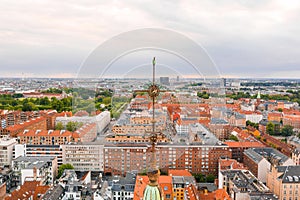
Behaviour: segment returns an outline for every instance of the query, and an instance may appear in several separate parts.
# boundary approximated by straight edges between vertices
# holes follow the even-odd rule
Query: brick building
[[[238,142],[226,141],[228,142],[224,142],[224,144],[228,145],[231,150],[232,156],[231,158],[237,160],[239,162],[243,162],[243,157],[244,157],[243,153],[246,149],[253,148],[265,147],[265,145],[257,141],[250,141],[242,142]]]
[[[97,128],[95,123],[90,123],[92,124],[86,124],[74,132],[73,132],[66,130],[45,130],[35,129],[27,130],[27,129],[17,135],[19,140],[21,144],[40,145],[60,145],[72,142],[89,142],[94,140],[97,136],[96,128]]]
[[[212,174],[216,175],[218,171],[218,159],[221,157],[231,157],[231,153],[226,145],[205,145],[197,144],[191,145],[161,144],[157,144],[157,164],[159,168],[165,171],[169,169],[185,169],[193,173]],[[104,146],[104,172],[109,173],[122,175],[128,171],[137,170],[141,172],[147,168],[147,163],[149,163],[150,156],[150,146],[146,144],[108,144]]]
[[[24,130],[47,130],[47,121],[45,117],[37,117],[23,123],[18,124],[10,126],[4,129],[2,134],[7,134],[11,136],[12,137],[17,137],[18,134],[24,132]]]
[[[267,182],[266,181],[267,176],[266,171],[270,171],[271,165],[276,166],[283,166],[294,165],[294,163],[291,158],[290,158],[276,150],[272,148],[264,147],[266,148],[254,148],[248,149],[244,151],[244,165],[248,167],[248,168],[257,178],[263,182]]]

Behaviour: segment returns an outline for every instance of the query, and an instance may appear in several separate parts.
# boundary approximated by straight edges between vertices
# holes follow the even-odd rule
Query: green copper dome
[[[158,186],[153,186],[147,185],[147,187],[145,188],[143,200],[163,200],[163,198],[159,189]]]

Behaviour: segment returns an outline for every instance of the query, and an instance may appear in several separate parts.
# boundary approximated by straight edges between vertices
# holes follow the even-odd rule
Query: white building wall
[[[258,123],[263,119],[263,115],[259,114],[252,114],[250,115],[246,115],[246,122],[248,120],[254,123]]]
[[[62,154],[63,162],[64,164],[68,163],[72,164],[77,171],[104,171],[104,158],[103,153],[104,145],[98,144],[92,144],[94,145],[86,144],[72,144],[68,145],[62,145]]]
[[[292,159],[291,158],[287,158],[289,159],[283,163],[282,166],[285,166],[296,165]]]
[[[16,146],[15,144],[14,150],[15,148],[14,153],[14,158],[17,158],[21,156],[26,156],[26,144],[17,144]]]
[[[267,171],[269,171],[271,167],[271,165],[264,157],[258,164],[258,176],[257,178],[264,183],[266,182],[267,178]]]
[[[23,185],[26,178],[27,177],[33,177],[33,169],[21,169],[21,185]],[[37,168],[37,174],[39,174],[39,170]]]
[[[1,138],[0,141],[0,168],[3,168],[5,166],[11,166],[12,164],[13,152],[13,148],[17,143],[16,139],[14,138]]]

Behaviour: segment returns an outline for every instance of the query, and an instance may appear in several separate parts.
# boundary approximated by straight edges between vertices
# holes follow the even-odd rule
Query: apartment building
[[[299,165],[297,166],[276,166],[278,167],[273,166],[270,171],[267,172],[267,181],[266,183],[272,192],[278,196],[280,200],[299,200],[300,198],[300,167]]]
[[[270,171],[271,165],[276,166],[283,166],[294,165],[294,163],[292,159],[276,150],[272,148],[268,148],[266,147],[264,148],[254,148],[248,149],[244,151],[244,159],[243,161],[245,166],[247,166],[250,171],[261,181],[265,183],[267,178],[267,176],[266,171]]]
[[[17,135],[19,140],[21,144],[40,145],[60,145],[72,142],[88,142],[92,141],[97,137],[97,133],[96,131],[97,125],[94,123],[87,123],[74,132],[73,132],[66,130],[47,130],[33,129],[27,130],[27,129]]]
[[[295,164],[296,165],[300,165],[300,148],[296,148],[292,153],[292,159]]]
[[[244,155],[243,154],[243,153],[246,149],[253,148],[265,147],[266,146],[257,141],[253,140],[254,141],[248,141],[242,142],[228,141],[223,143],[227,145],[228,145],[231,150],[232,154],[232,159],[234,159],[238,161],[239,162],[243,162]]]
[[[72,164],[75,170],[78,171],[104,171],[104,144],[100,142],[81,143],[64,145],[61,146],[62,152],[62,162],[64,163],[68,163]],[[115,158],[111,158],[112,160]]]
[[[85,124],[91,124],[95,123],[96,125],[96,133],[100,133],[104,131],[110,122],[110,113],[109,111],[105,111],[95,116],[74,116],[70,117],[66,116],[62,116],[56,117],[55,121],[56,123],[60,122],[64,125],[65,125],[69,122],[77,122]]]
[[[61,145],[38,145],[22,144],[18,144],[14,146],[13,153],[13,158],[18,158],[19,156],[32,157],[49,157],[49,156],[58,158],[57,159],[57,165],[59,166],[63,164],[62,152],[62,148]]]
[[[6,128],[2,130],[1,130],[0,134],[3,135],[9,135],[12,137],[17,137],[18,134],[24,132],[24,130],[32,130],[30,129],[37,130],[47,130],[47,121],[45,117],[37,117],[23,123],[13,125]]]
[[[13,180],[15,183],[15,185],[23,185],[24,181],[28,179],[32,179],[40,178],[45,185],[53,184],[57,174],[57,158],[55,157],[27,157],[21,156],[13,160],[12,164],[13,174]]]
[[[3,169],[5,167],[9,167],[11,166],[11,162],[13,157],[13,148],[17,143],[16,139],[14,138],[4,137],[6,138],[0,138],[0,169]]]

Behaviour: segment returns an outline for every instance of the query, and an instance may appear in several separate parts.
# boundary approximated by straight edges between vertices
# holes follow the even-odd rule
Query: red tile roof
[[[219,160],[220,170],[236,169],[248,169],[241,163],[240,163],[234,159],[221,159]]]
[[[192,175],[189,171],[185,170],[173,170],[169,169],[168,172],[169,176],[192,176]]]
[[[37,199],[37,195],[39,194],[43,194],[51,187],[47,186],[43,186],[39,185],[42,183],[39,181],[25,181],[23,185],[18,189],[14,190],[10,195],[5,198],[5,200],[12,200],[29,199],[32,195],[34,200]]]
[[[189,200],[199,200],[200,198],[200,196],[196,188],[193,184],[191,184],[186,187],[187,196]]]
[[[245,148],[263,147],[265,147],[265,145],[259,142],[238,142],[228,141],[223,143],[225,144],[232,148],[236,148],[240,147]]]

